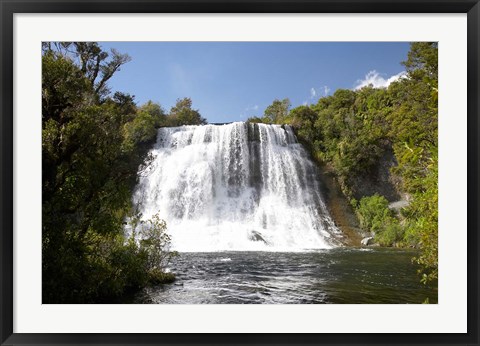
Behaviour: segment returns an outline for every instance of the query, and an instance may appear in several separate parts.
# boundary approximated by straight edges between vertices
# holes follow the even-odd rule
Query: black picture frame
[[[1,106],[0,163],[0,189],[1,195],[0,216],[1,228],[0,237],[1,302],[0,345],[86,345],[148,345],[245,344],[271,345],[282,344],[362,345],[373,344],[384,345],[388,344],[479,345],[479,255],[480,246],[478,234],[479,157],[479,124],[480,84],[479,27],[480,7],[479,0],[258,0],[142,0],[98,1],[92,0],[78,1],[52,0],[26,1],[0,0],[1,26],[0,102]],[[467,13],[468,71],[468,128],[467,133],[468,151],[468,221],[468,332],[464,334],[434,334],[430,333],[412,334],[314,334],[142,334],[82,334],[22,334],[13,332],[13,234],[14,230],[13,217],[13,183],[15,178],[13,168],[14,151],[13,140],[13,46],[14,37],[13,18],[15,13]]]

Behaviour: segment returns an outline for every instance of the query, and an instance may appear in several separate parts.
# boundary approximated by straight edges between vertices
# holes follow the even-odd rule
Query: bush
[[[170,251],[170,244],[171,238],[166,232],[166,222],[159,217],[159,213],[156,213],[150,220],[140,222],[139,230],[140,242],[140,251],[144,253],[146,258],[145,268],[147,272],[152,271],[159,271],[164,272],[171,260],[179,254],[174,251]]]
[[[148,280],[149,284],[153,285],[157,285],[162,284],[171,283],[175,281],[175,275],[172,273],[168,272],[164,272],[156,268],[151,270],[148,273]]]
[[[379,231],[375,236],[375,241],[382,246],[390,246],[398,244],[403,242],[404,229],[398,222],[396,218],[388,218],[385,222],[385,224],[383,228],[379,230]]]
[[[388,201],[382,196],[376,194],[369,197],[364,197],[358,202],[352,200],[352,204],[356,207],[356,212],[359,219],[361,228],[367,231],[374,233],[375,242],[383,246],[390,246],[402,243],[405,231],[402,226],[394,215],[393,211],[388,208]]]
[[[385,220],[392,217],[393,215],[392,211],[388,207],[388,201],[382,196],[377,194],[368,197],[364,197],[359,201],[356,212],[359,219],[361,228],[367,231],[372,232],[376,232],[384,227]]]

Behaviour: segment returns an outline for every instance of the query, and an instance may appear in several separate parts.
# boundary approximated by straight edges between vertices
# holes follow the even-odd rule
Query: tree
[[[300,106],[291,110],[289,114],[287,122],[296,128],[300,137],[304,140],[310,143],[314,141],[315,136],[315,132],[314,125],[317,118],[317,113],[313,109],[308,106]]]
[[[107,86],[107,82],[116,72],[120,70],[120,67],[132,59],[128,54],[123,54],[112,48],[109,52],[103,51],[97,42],[57,42],[55,43],[43,43],[42,48],[45,53],[49,53],[54,52],[65,57],[69,57],[77,61],[79,67],[85,78],[87,78],[99,100],[101,101],[108,95],[109,91]]]
[[[117,105],[122,113],[123,114],[128,115],[132,115],[136,113],[137,109],[137,107],[134,98],[136,97],[134,96],[126,93],[118,92],[119,91],[115,92],[111,100],[112,101]]]
[[[411,193],[415,193],[419,190],[417,177],[426,177],[431,159],[435,157],[438,147],[438,48],[436,43],[422,42],[411,43],[411,48],[407,59],[403,64],[407,67],[408,78],[399,83],[395,83],[388,90],[393,103],[394,109],[389,116],[391,124],[390,136],[394,138],[394,149],[398,162],[397,173],[402,176],[404,189]]]
[[[386,198],[375,193],[374,195],[362,198],[358,203],[354,200],[355,211],[359,219],[361,228],[374,234],[375,241],[381,245],[384,246],[400,245],[403,239],[404,231],[397,218],[394,217],[393,211],[389,209]]]
[[[249,118],[248,117],[247,122],[254,123],[263,123],[264,121],[263,116],[262,118],[260,117],[254,116]]]
[[[164,126],[166,122],[166,116],[165,112],[161,106],[157,103],[151,102],[153,101],[148,101],[148,102],[141,106],[139,110],[139,113],[145,113],[150,115],[153,119],[156,127]]]
[[[413,42],[411,45],[407,60],[401,63],[406,67],[409,77],[418,81],[421,80],[431,85],[431,87],[436,89],[438,85],[438,42]]]
[[[44,125],[50,118],[61,124],[69,120],[65,111],[69,108],[77,108],[93,104],[93,89],[83,72],[69,59],[50,50],[42,56],[42,120]]]
[[[289,110],[291,106],[290,99],[286,98],[282,100],[275,99],[272,104],[267,107],[264,112],[264,118],[265,122],[270,123],[279,124],[277,123],[282,123],[284,119],[288,116]]]
[[[175,106],[172,107],[168,116],[168,122],[170,126],[195,125],[202,125],[207,123],[206,119],[201,116],[198,110],[192,109],[192,100],[189,98],[185,98],[181,99],[178,99]]]
[[[148,159],[148,144],[155,139],[156,129],[165,119],[165,114],[159,105],[150,102],[140,107],[136,107],[133,96],[118,92],[111,97],[106,92],[106,83],[127,59],[116,53],[110,61],[96,43],[48,43],[43,45],[42,66],[42,294],[44,303],[103,302],[115,301],[129,290],[144,286],[150,280],[146,269],[156,252],[143,250],[135,241],[124,237],[124,223],[126,216],[132,213],[131,198],[136,181],[138,168]],[[154,281],[172,279],[172,275],[165,275],[157,270]]]
[[[286,119],[295,126],[298,137],[307,144],[315,158],[319,158],[333,170],[345,194],[349,197],[357,194],[355,189],[363,175],[371,178],[381,158],[389,156],[393,150],[396,165],[390,169],[390,177],[396,181],[396,187],[400,193],[410,195],[410,205],[402,210],[401,222],[388,209],[387,200],[381,196],[355,196],[362,202],[354,204],[363,228],[376,231],[375,240],[383,245],[419,246],[421,253],[415,260],[421,266],[422,282],[436,281],[438,273],[438,89],[438,44],[430,42],[413,42],[404,65],[408,75],[391,84],[385,89],[378,89],[370,86],[357,90],[337,90],[334,95],[322,98],[314,106],[294,108]],[[272,105],[269,110],[270,121],[274,120],[277,113]]]
[[[124,149],[128,151],[134,150],[136,147],[143,146],[150,144],[155,140],[158,128],[166,124],[166,116],[164,111],[159,104],[149,101],[140,107],[136,113],[132,121],[129,122],[124,125]]]
[[[146,271],[153,275],[155,280],[157,277],[157,273],[164,273],[171,260],[179,254],[174,251],[170,251],[171,238],[166,231],[167,229],[166,222],[159,217],[159,212],[150,219],[145,222],[142,222],[140,229],[140,250],[146,253]]]

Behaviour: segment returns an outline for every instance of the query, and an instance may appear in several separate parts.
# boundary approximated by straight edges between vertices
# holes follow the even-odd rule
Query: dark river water
[[[413,250],[376,248],[336,248],[336,249],[297,253],[259,252],[233,252],[181,253],[170,268],[178,276],[175,283],[146,289],[134,298],[134,303],[185,304],[299,304],[326,303],[371,304],[375,303],[402,304],[409,303],[418,304],[424,302],[427,297],[430,303],[437,303],[437,288],[426,286],[420,283],[416,265],[412,264],[411,260],[416,254]]]

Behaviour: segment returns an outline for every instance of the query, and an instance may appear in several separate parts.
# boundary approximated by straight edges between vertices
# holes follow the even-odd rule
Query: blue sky
[[[178,98],[191,97],[194,107],[211,123],[241,121],[253,116],[262,116],[265,108],[275,99],[290,98],[293,107],[308,103],[316,103],[319,97],[330,95],[339,88],[352,89],[368,83],[381,87],[396,79],[405,70],[400,61],[406,60],[410,43],[403,42],[375,43],[371,42],[339,43],[315,42],[99,42],[104,49],[114,48],[123,53],[127,53],[132,57],[132,61],[123,66],[108,83],[113,91],[121,91],[134,95],[138,105],[150,100],[157,102],[167,111],[173,106]]]

